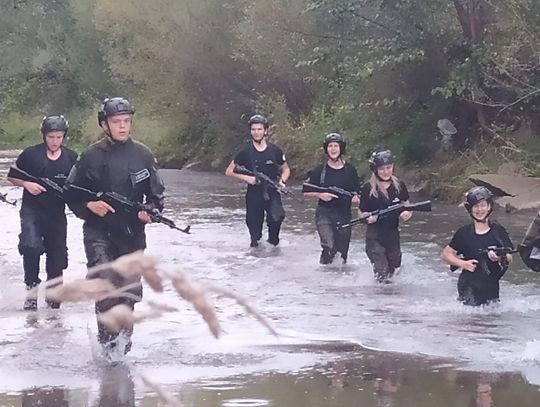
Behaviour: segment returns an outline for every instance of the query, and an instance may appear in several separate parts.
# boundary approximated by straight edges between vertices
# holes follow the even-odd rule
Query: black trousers
[[[402,255],[400,245],[400,234],[398,229],[386,230],[382,230],[375,227],[367,226],[365,246],[366,253],[372,264],[374,274],[378,281],[384,281],[392,276],[396,268],[400,267]]]
[[[46,254],[46,265],[47,281],[62,276],[64,270],[68,264],[66,240],[67,232],[67,223],[65,213],[62,211],[49,212],[44,209],[30,207],[23,205],[20,210],[21,232],[19,236],[19,243],[18,248],[19,252],[23,257],[24,279],[25,284],[29,288],[37,286],[41,282],[39,275],[40,256],[44,253]]]
[[[457,286],[458,292],[458,301],[462,302],[464,305],[477,306],[488,304],[494,302],[498,302],[499,298],[499,278],[493,275],[487,275],[478,266],[474,273],[471,273],[467,271],[462,271],[458,280]]]
[[[350,222],[351,218],[351,211],[347,208],[331,208],[318,205],[316,209],[315,220],[317,229],[320,239],[322,250],[320,261],[323,264],[330,264],[338,251],[345,263],[347,259],[351,237],[351,228],[347,228],[338,230],[337,225]]]
[[[262,235],[262,228],[266,212],[266,221],[268,229],[268,241],[275,246],[279,243],[279,236],[281,225],[285,217],[285,212],[281,201],[281,197],[278,192],[274,190],[269,190],[265,194],[261,188],[256,190],[249,190],[246,194],[246,222],[250,235],[252,241],[257,241],[261,239]]]
[[[91,267],[113,261],[122,256],[146,248],[146,238],[144,232],[138,233],[128,238],[121,239],[115,238],[113,239],[104,227],[97,227],[85,224],[83,227],[83,238],[87,261],[87,267]],[[116,305],[123,304],[129,306],[133,311],[135,303],[142,299],[142,285],[138,286],[127,291],[127,292],[139,298],[137,299],[119,297],[109,298],[95,302],[95,309],[96,315],[105,312]],[[140,278],[133,280],[128,280],[111,270],[89,275],[86,278],[102,278],[110,280],[116,288],[121,288],[132,283],[140,282]],[[114,340],[118,337],[119,333],[112,331],[99,321],[97,321],[98,331],[98,341],[102,344],[114,344]],[[121,332],[130,338],[131,331]],[[129,342],[126,347],[125,352],[129,351],[131,345]]]

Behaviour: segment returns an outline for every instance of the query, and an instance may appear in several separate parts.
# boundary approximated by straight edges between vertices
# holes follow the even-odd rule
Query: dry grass
[[[128,291],[141,286],[141,277],[155,292],[162,293],[166,284],[170,284],[182,299],[191,304],[204,320],[213,336],[219,338],[221,329],[212,297],[217,295],[234,299],[238,304],[242,306],[247,314],[252,316],[277,337],[277,333],[263,316],[252,307],[244,298],[229,290],[215,285],[194,280],[183,271],[165,271],[159,268],[157,260],[153,257],[145,255],[140,251],[122,257],[110,263],[97,266],[88,270],[89,279],[78,279],[62,285],[62,277],[52,280],[45,283],[47,300],[61,302],[101,301],[108,298],[123,297],[141,300]],[[107,311],[98,315],[99,320],[115,332],[131,331],[134,325],[149,319],[157,318],[166,313],[177,312],[181,311],[178,307],[147,300],[149,310],[142,312],[133,312],[129,306],[122,304],[113,307]],[[142,374],[136,374],[146,386],[156,392],[165,405],[180,407],[180,403],[174,396]],[[110,275],[116,273],[126,279],[129,283],[119,288],[115,287],[112,282],[102,276]],[[27,293],[37,295],[37,287]]]

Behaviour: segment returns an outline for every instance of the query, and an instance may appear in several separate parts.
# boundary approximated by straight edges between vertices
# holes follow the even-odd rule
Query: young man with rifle
[[[251,144],[238,153],[227,168],[225,174],[247,183],[246,202],[246,223],[249,230],[251,240],[250,247],[257,247],[262,235],[262,230],[265,213],[268,230],[268,242],[276,247],[279,243],[279,236],[281,225],[285,217],[285,213],[281,200],[280,193],[287,193],[286,183],[290,175],[290,171],[283,152],[280,148],[266,140],[269,126],[267,119],[261,115],[254,115],[247,121],[250,127],[251,139]]]
[[[315,216],[315,221],[322,249],[319,262],[323,264],[330,264],[339,251],[344,264],[347,260],[351,233],[351,228],[338,228],[339,224],[351,222],[351,204],[357,206],[360,202],[359,196],[360,186],[360,181],[355,167],[345,161],[343,157],[346,149],[346,143],[342,135],[337,133],[330,133],[324,139],[323,146],[327,159],[325,163],[320,165],[311,171],[308,182],[304,183],[302,190],[305,196],[314,198],[318,200]]]
[[[156,162],[153,154],[149,148],[131,138],[132,120],[135,112],[128,100],[118,97],[104,99],[97,115],[98,123],[104,132],[104,137],[85,151],[69,175],[65,188],[69,206],[77,216],[84,220],[83,229],[83,240],[87,258],[87,266],[91,267],[112,261],[124,255],[146,248],[145,224],[152,222],[151,212],[163,210],[164,186],[158,174]],[[134,309],[134,304],[142,299],[142,287],[138,278],[133,279],[125,278],[117,274],[106,274],[94,273],[88,278],[107,278],[119,289],[131,284],[136,284],[127,292],[138,299],[118,297],[97,301],[95,305],[96,314],[100,314],[119,304],[125,304]],[[126,353],[131,349],[131,331],[123,332],[121,336],[127,340],[124,347],[120,349],[119,335],[109,329],[98,320],[98,340],[107,349],[117,348]],[[88,195],[88,191],[81,193],[81,188],[96,193],[116,193],[130,201],[146,205],[134,211],[123,210],[106,199]]]
[[[505,228],[489,219],[493,209],[493,195],[487,187],[477,186],[468,191],[465,198],[465,207],[473,222],[459,228],[448,245],[443,249],[442,256],[443,260],[451,266],[451,270],[462,269],[458,282],[458,300],[466,305],[477,306],[499,301],[499,281],[506,271],[512,259],[512,255],[515,251]]]
[[[43,139],[42,143],[25,149],[16,159],[16,167],[12,167],[8,174],[8,179],[11,183],[24,189],[20,213],[21,223],[21,231],[18,249],[23,258],[24,278],[28,294],[23,306],[25,310],[37,310],[38,305],[36,287],[40,284],[39,274],[40,256],[46,252],[46,265],[47,281],[61,277],[68,263],[66,242],[67,224],[65,213],[65,203],[61,192],[66,178],[77,159],[77,154],[63,145],[68,129],[68,121],[61,115],[51,115],[43,118],[40,129]],[[45,300],[51,308],[60,308],[60,303]]]
[[[394,168],[395,158],[390,150],[374,151],[369,161],[369,167],[372,173],[370,180],[364,184],[361,190],[360,205],[361,217],[365,219],[367,224],[365,242],[366,253],[372,264],[375,277],[378,282],[383,283],[389,282],[394,273],[396,268],[400,267],[402,255],[400,245],[399,220],[407,221],[412,217],[412,211],[406,210],[400,212],[391,212],[387,216],[381,217],[375,212],[384,210],[393,205],[409,204],[409,194],[405,184],[394,175]]]

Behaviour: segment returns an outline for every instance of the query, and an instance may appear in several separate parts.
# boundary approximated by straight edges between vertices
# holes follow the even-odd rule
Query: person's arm
[[[371,224],[375,223],[378,219],[377,215],[370,215],[372,211],[369,206],[370,198],[371,187],[369,183],[365,183],[361,189],[360,196],[360,200],[358,212],[359,217],[363,218],[367,218],[367,224]]]
[[[44,187],[37,183],[29,181],[25,181],[20,179],[11,177],[7,177],[8,181],[13,185],[18,187],[22,187],[32,195],[36,196],[47,191]],[[29,169],[27,164],[29,159],[27,152],[23,151],[18,157],[16,161],[16,167],[26,172],[30,172],[27,170]]]
[[[290,176],[290,169],[287,162],[284,162],[279,168],[280,172],[280,177],[279,182],[284,188]]]
[[[451,266],[454,266],[470,272],[474,272],[478,263],[478,261],[474,259],[468,260],[463,260],[457,256],[457,251],[448,244],[443,250],[442,254],[442,258],[445,262]]]
[[[255,185],[257,181],[255,176],[251,176],[242,174],[238,174],[234,172],[234,169],[236,165],[235,161],[233,159],[229,165],[226,170],[225,173],[226,176],[232,177],[251,185]]]
[[[109,212],[114,212],[114,208],[102,201],[86,201],[78,198],[76,194],[69,189],[70,185],[74,185],[89,189],[89,182],[86,176],[86,157],[82,154],[80,159],[72,168],[68,176],[64,185],[65,195],[68,206],[76,216],[84,220],[88,220],[93,214],[100,217],[104,217]]]
[[[310,198],[319,199],[326,202],[333,200],[338,198],[338,196],[327,192],[303,192],[303,196]],[[309,176],[307,180],[307,183],[320,186],[320,178],[322,169],[322,165],[309,172]]]
[[[355,194],[354,196],[351,200],[351,204],[353,204],[359,206],[360,202],[360,189],[361,189],[359,176],[356,170],[353,166],[349,166],[352,170],[352,183],[353,187],[351,191],[356,193]]]
[[[410,199],[409,192],[406,185],[402,182],[400,182],[401,186],[401,203],[408,205],[411,203],[409,200]],[[398,216],[404,221],[408,221],[412,216],[412,211],[404,211]]]
[[[147,165],[150,175],[147,189],[145,193],[146,198],[144,203],[151,209],[161,212],[164,208],[165,194],[164,196],[165,188],[164,184],[159,174],[155,157],[151,153],[149,162]],[[146,224],[152,223],[152,219],[147,211],[139,211],[138,215],[138,219],[142,222]]]

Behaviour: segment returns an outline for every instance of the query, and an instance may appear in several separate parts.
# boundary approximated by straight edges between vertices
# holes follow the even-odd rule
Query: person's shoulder
[[[245,142],[247,143],[243,143],[237,147],[237,154],[247,154],[253,147],[251,142]]]
[[[361,193],[366,196],[368,196],[370,194],[371,190],[371,186],[370,182],[365,182],[361,187]]]
[[[68,158],[73,159],[71,160],[76,160],[78,156],[78,153],[75,151],[67,147],[63,146],[62,147],[62,152],[66,154]]]
[[[499,232],[503,232],[507,234],[508,233],[505,227],[498,222],[496,221],[490,220],[490,227],[495,230]]]
[[[473,225],[469,223],[464,225],[463,225],[457,229],[454,235],[461,235],[472,234],[474,233],[473,226]]]
[[[243,158],[247,156],[248,155],[250,150],[252,147],[251,143],[247,144],[248,143],[244,143],[239,146],[238,146],[234,155],[234,158],[237,159]]]
[[[345,168],[350,172],[357,175],[358,173],[358,172],[355,166],[352,164],[348,162],[345,163]]]
[[[145,154],[154,155],[152,150],[145,144],[139,141],[132,139],[133,145],[137,150],[142,152]]]
[[[276,144],[269,142],[267,142],[267,147],[271,150],[282,155],[283,155],[283,151],[281,147],[280,147]]]
[[[27,147],[21,151],[20,155],[28,155],[38,153],[45,152],[45,145],[44,143],[41,143]]]
[[[310,170],[307,174],[307,178],[320,177],[323,167],[327,164],[319,164],[319,165]]]
[[[82,152],[78,158],[79,161],[91,160],[91,161],[103,155],[107,150],[107,140],[103,138],[91,144]]]
[[[400,190],[408,190],[407,186],[404,181],[398,179],[398,183]]]

